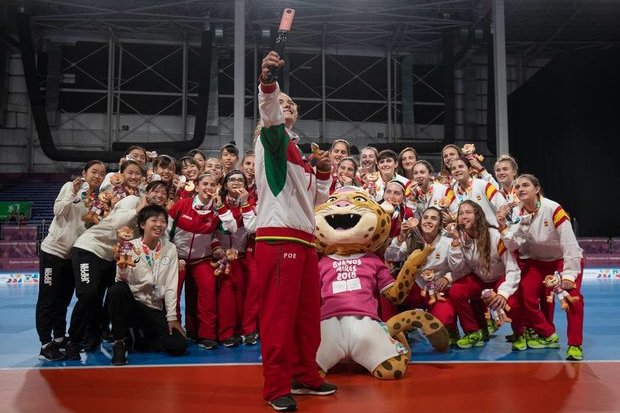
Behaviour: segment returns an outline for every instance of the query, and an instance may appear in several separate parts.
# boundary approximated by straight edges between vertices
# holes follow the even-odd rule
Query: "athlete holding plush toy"
[[[543,281],[546,275],[552,274],[556,271],[561,274],[561,287],[574,298],[567,311],[568,329],[568,341],[567,360],[582,360],[582,354],[584,305],[581,287],[583,268],[582,250],[578,244],[567,214],[559,204],[542,196],[539,181],[534,175],[524,174],[517,178],[514,188],[522,205],[515,208],[514,214],[520,217],[519,222],[508,227],[503,213],[498,215],[502,237],[508,249],[517,253],[522,273],[521,288],[521,298],[528,325],[541,337],[528,340],[527,346],[531,348],[559,348],[559,339],[552,322],[546,318],[541,309],[541,298],[544,286]]]

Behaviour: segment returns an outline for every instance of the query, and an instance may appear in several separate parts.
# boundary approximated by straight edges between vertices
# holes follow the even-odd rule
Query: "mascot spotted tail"
[[[405,262],[395,280],[383,261],[375,252],[384,250],[390,230],[390,216],[364,191],[354,187],[344,187],[335,192],[327,201],[315,209],[316,228],[315,233],[317,245],[323,256],[318,263],[321,280],[321,343],[317,353],[317,363],[325,373],[342,359],[350,359],[363,366],[379,379],[398,379],[404,377],[411,353],[404,332],[417,327],[423,332],[437,351],[445,351],[448,347],[448,332],[440,321],[430,314],[421,310],[411,310],[396,315],[383,324],[378,314],[378,295],[381,294],[394,304],[400,304],[408,295],[413,285],[415,275],[434,248],[428,245],[422,250],[415,250]]]

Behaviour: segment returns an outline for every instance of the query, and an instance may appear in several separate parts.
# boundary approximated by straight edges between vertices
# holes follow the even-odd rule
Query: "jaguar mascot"
[[[399,304],[407,297],[413,285],[415,275],[434,248],[428,245],[412,253],[403,265],[395,280],[384,263],[375,252],[385,250],[390,230],[390,216],[363,190],[353,187],[343,187],[334,193],[326,202],[315,209],[316,228],[315,235],[319,252],[323,255],[319,262],[319,270],[321,281],[321,341],[317,354],[317,363],[324,373],[344,359],[350,359],[363,366],[378,379],[398,379],[405,376],[411,351],[403,332],[418,327],[427,337],[436,351],[445,351],[448,347],[448,332],[441,322],[429,313],[419,310],[412,310],[401,313],[382,323],[378,314],[378,295],[381,294],[392,303]]]

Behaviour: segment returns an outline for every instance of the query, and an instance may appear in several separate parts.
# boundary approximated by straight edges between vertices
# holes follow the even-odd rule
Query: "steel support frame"
[[[113,89],[114,81],[114,74],[115,66],[114,62],[115,58],[115,42],[111,35],[108,41],[108,66],[107,87],[106,100],[107,98],[106,113],[106,123],[108,142],[107,149],[112,151],[113,128],[112,123],[113,119],[114,103]]]
[[[440,66],[434,66],[425,73],[418,76],[414,71],[413,74],[413,79],[414,77],[413,85],[420,83],[442,99],[442,102],[422,101],[415,101],[415,94],[413,105],[436,106],[444,106],[445,95],[436,89],[428,82],[425,79],[435,71],[439,70]],[[414,129],[416,125],[420,128],[416,131],[416,139],[425,138],[431,140],[438,140],[443,139],[443,137],[431,135],[428,131],[433,124],[434,121],[445,114],[445,109],[440,112],[427,123],[414,123]]]
[[[101,96],[75,112],[70,113],[62,111],[66,118],[59,126],[59,130],[69,122],[74,122],[84,127],[84,130],[106,144],[105,145],[109,150],[114,141],[121,141],[129,136],[136,130],[145,124],[153,127],[172,141],[178,140],[156,122],[157,116],[170,107],[180,101],[182,106],[181,121],[182,128],[179,132],[183,140],[187,138],[187,100],[196,97],[197,93],[189,93],[187,88],[188,60],[189,46],[187,42],[177,44],[175,49],[155,63],[149,64],[125,49],[122,43],[118,42],[113,33],[110,33],[107,44],[103,44],[75,61],[63,57],[66,66],[79,71],[101,86],[101,89],[82,89],[66,87],[61,88],[61,92],[100,94]],[[138,91],[123,89],[123,85],[148,71],[153,72],[165,82],[178,90],[174,92],[144,91]],[[169,96],[178,98],[159,109],[154,115],[145,115],[135,108],[124,99],[122,95],[136,95]],[[104,135],[102,136],[79,121],[78,117],[91,107],[104,99],[106,100],[105,126]],[[80,66],[80,62],[107,47],[107,61],[108,67],[106,84],[93,76]],[[154,66],[175,55],[181,50],[182,55],[182,84],[178,85],[156,70]],[[133,113],[142,118],[141,122],[125,133],[121,133],[121,118],[120,107],[121,103],[131,109]],[[127,79],[123,79],[123,58],[127,54],[146,67],[142,71]]]
[[[244,153],[244,131],[245,109],[245,9],[245,0],[235,0],[235,21],[234,25],[235,29],[234,46],[234,139],[236,146],[239,150],[239,157],[242,158]]]
[[[243,101],[243,117],[245,114],[245,108],[249,106],[254,108],[253,114],[254,126],[258,121],[257,115],[258,111],[258,72],[259,68],[258,63],[258,46],[253,46],[250,48],[245,48],[245,53],[244,60],[250,58],[254,59],[254,69],[256,74],[249,88],[245,83],[245,70],[244,73],[244,81],[237,82],[235,75],[236,65],[235,61],[218,68],[219,74],[233,81],[236,89],[238,84],[242,85]],[[235,117],[234,107],[235,103],[235,89],[232,94],[218,92],[218,99],[233,99],[233,112],[227,115],[221,116],[226,119]],[[226,122],[220,122],[220,127],[227,131],[234,139],[234,118],[232,130],[228,127]]]
[[[396,98],[399,94],[397,87],[398,57],[390,51],[383,55],[386,66],[387,89],[380,99],[374,100],[338,99],[329,97],[335,92],[328,93],[325,87],[326,65],[328,59],[337,60],[334,54],[328,54],[328,48],[325,43],[325,35],[328,29],[326,23],[320,33],[323,39],[320,51],[322,71],[322,79],[321,92],[316,101],[321,105],[322,118],[320,128],[322,138],[328,136],[326,117],[328,108],[337,110],[333,104],[340,102],[363,103],[382,103],[388,114],[386,133],[388,137],[397,138],[395,124],[399,110],[400,101]],[[335,36],[348,42],[352,48],[359,45],[359,38],[363,32],[372,36],[379,40],[383,35],[380,23],[369,21],[362,29],[358,26],[344,24],[336,28],[329,26],[330,37]],[[466,22],[452,21],[444,19],[433,19],[421,18],[417,21],[410,23],[415,27],[403,27],[404,38],[415,33],[430,34],[435,30],[432,26],[441,27],[453,25],[461,25]],[[120,135],[120,115],[119,111],[121,94],[132,93],[121,89],[122,83],[117,83],[114,95],[117,107],[108,112],[108,124],[112,124],[111,119],[116,119],[116,140],[122,140],[126,135]],[[254,90],[249,94],[236,90],[233,96],[234,102],[234,118],[237,123],[244,118],[242,109],[246,106],[244,100],[248,98],[252,100],[251,104],[255,107],[256,103]],[[92,9],[84,7],[85,19],[91,19],[97,15],[101,20],[101,25],[111,27],[112,22],[107,22],[108,16],[112,17],[117,12],[100,8]],[[157,18],[157,5],[150,7],[127,10],[136,19],[146,21]],[[185,82],[186,78],[186,68],[184,68],[184,83],[180,95],[184,109],[182,115],[183,129],[181,133],[183,137],[187,136],[186,125],[186,100],[194,97],[192,93],[187,93]],[[238,19],[239,7],[245,8],[245,1],[235,0],[235,19],[224,23],[234,23],[236,36],[246,27],[244,19]],[[296,36],[312,36],[318,34],[302,20],[295,25]],[[233,131],[237,144],[242,147],[243,126],[235,125]],[[367,132],[360,129],[359,122],[355,122],[340,114],[344,120],[355,126],[348,133],[357,130],[366,136],[371,137]],[[195,24],[198,19],[187,19],[181,17],[173,19],[173,25],[190,24]],[[351,10],[332,4],[333,11],[344,15],[351,14]],[[395,8],[383,11],[388,16],[396,17],[400,9]],[[43,24],[53,24],[54,16],[49,16],[38,19]],[[146,121],[141,124],[153,122],[153,118],[136,113]],[[239,76],[235,73],[235,85],[244,84],[244,79],[238,82]],[[122,69],[122,46],[117,66]],[[235,72],[245,67],[236,60]],[[425,46],[425,42],[416,41],[415,47]],[[185,3],[172,1],[167,4],[170,6]],[[353,79],[362,73],[351,73]],[[240,49],[235,39],[235,50]],[[419,7],[415,5],[408,5],[407,8]],[[220,98],[228,98],[228,95],[220,95]],[[161,17],[171,18],[163,13]],[[259,20],[254,24],[262,24]],[[254,47],[255,59],[257,51]],[[187,60],[184,56],[184,65]],[[54,4],[53,0],[47,2]],[[65,18],[71,16],[59,16]],[[241,50],[245,50],[242,45]]]
[[[495,99],[496,127],[496,135],[497,155],[509,153],[508,125],[507,102],[507,86],[506,63],[505,25],[504,10],[504,0],[493,0],[492,5],[493,39],[494,57]]]

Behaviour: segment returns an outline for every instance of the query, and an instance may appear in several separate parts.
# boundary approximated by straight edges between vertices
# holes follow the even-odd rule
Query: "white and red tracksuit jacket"
[[[212,252],[216,247],[220,246],[220,242],[213,236],[221,222],[223,228],[232,233],[236,232],[237,228],[236,222],[231,211],[228,210],[225,205],[217,210],[213,207],[203,211],[198,211],[193,207],[194,198],[185,198],[177,201],[169,211],[170,218],[168,228],[169,232],[174,224],[176,226],[173,240],[177,248],[179,258],[188,261],[194,261],[199,259],[211,257]]]
[[[237,230],[233,233],[226,231],[218,230],[216,234],[222,248],[225,249],[234,248],[240,253],[244,253],[246,250],[249,236],[256,232],[256,217],[255,206],[250,203],[244,206],[231,204],[231,203],[225,200],[225,205],[232,214],[236,222]]]
[[[425,196],[425,209],[431,207],[442,209],[442,200],[444,197],[447,202],[447,208],[450,213],[456,213],[458,208],[458,204],[453,190],[447,186],[435,181],[430,183],[427,193]]]
[[[477,248],[475,240],[470,239],[468,242],[461,242],[461,247],[453,247],[450,243],[448,261],[449,265],[452,270],[451,274],[446,276],[450,281],[454,281],[469,273],[473,273],[477,275],[480,280],[486,283],[492,283],[496,281],[501,277],[505,275],[505,280],[498,288],[498,293],[507,299],[517,290],[521,277],[521,272],[513,256],[506,248],[497,229],[489,227],[490,257],[489,255],[490,267],[487,272],[482,267],[480,260],[480,253]]]
[[[496,217],[496,213],[499,207],[507,203],[504,197],[494,185],[481,179],[475,178],[471,178],[467,189],[463,190],[457,182],[452,188],[456,197],[458,204],[462,203],[465,200],[470,200],[475,202],[480,205],[485,215],[485,217],[488,223],[496,227],[499,225]]]
[[[259,102],[263,131],[255,142],[255,175],[258,200],[256,241],[291,241],[306,244],[313,244],[315,224],[314,208],[327,200],[329,188],[332,182],[331,171],[315,173],[311,166],[304,160],[303,155],[295,143],[294,134],[285,128],[283,115],[277,97],[280,89],[277,83],[261,86],[259,93]],[[267,100],[267,95],[276,97]]]
[[[540,201],[540,208],[533,214],[528,214],[525,210],[515,207],[516,216],[520,216],[520,220],[517,224],[511,225],[502,233],[502,238],[507,248],[511,251],[516,250],[520,259],[530,259],[542,261],[554,261],[563,259],[562,278],[575,282],[581,271],[581,263],[583,256],[583,251],[579,246],[572,228],[568,214],[558,203],[543,197]]]

